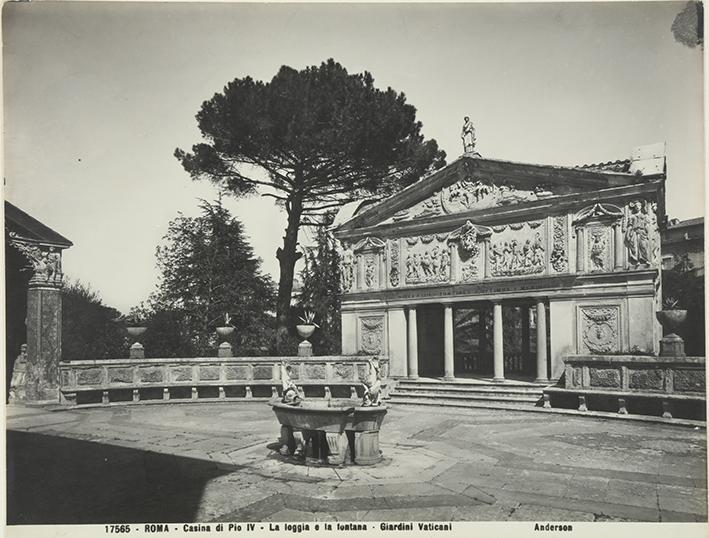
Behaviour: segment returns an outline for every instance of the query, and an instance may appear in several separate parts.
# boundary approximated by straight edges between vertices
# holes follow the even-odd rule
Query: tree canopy
[[[277,309],[280,341],[287,326],[295,264],[299,256],[296,250],[300,226],[320,225],[322,213],[333,207],[369,194],[388,195],[416,181],[426,173],[445,164],[445,153],[440,151],[435,140],[424,140],[414,107],[406,102],[405,95],[390,88],[383,90],[376,89],[370,73],[349,74],[343,66],[331,59],[319,65],[297,70],[283,65],[270,82],[255,81],[251,77],[237,78],[203,104],[196,117],[204,141],[193,146],[190,153],[177,148],[175,155],[193,179],[207,179],[225,187],[234,195],[241,196],[258,193],[272,197],[286,209],[287,223],[283,244],[277,252],[280,268]]]
[[[243,231],[243,226],[219,201],[214,203],[201,202],[202,214],[196,217],[188,217],[181,214],[169,223],[168,231],[156,252],[157,266],[161,273],[157,291],[150,297],[148,306],[143,308],[150,328],[143,339],[149,353],[160,356],[190,356],[211,354],[217,345],[215,328],[226,324],[226,313],[231,317],[229,323],[235,327],[231,342],[237,354],[264,354],[271,340],[273,324],[274,288],[271,278],[261,273],[261,260],[255,257]]]
[[[77,280],[69,283],[62,288],[62,360],[100,359],[115,359],[125,357],[128,347],[125,341],[125,335],[122,325],[117,322],[120,312],[114,308],[104,305],[99,294],[88,285]]]

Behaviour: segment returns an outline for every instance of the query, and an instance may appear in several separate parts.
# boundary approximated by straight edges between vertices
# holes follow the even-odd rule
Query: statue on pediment
[[[469,154],[474,153],[476,140],[474,126],[467,115],[464,119],[464,123],[462,128],[461,137],[463,141],[464,151],[465,154]]]

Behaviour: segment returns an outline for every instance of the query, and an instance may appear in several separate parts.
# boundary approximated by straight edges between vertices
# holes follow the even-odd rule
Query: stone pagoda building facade
[[[336,219],[334,234],[341,244],[342,304],[342,353],[389,354],[391,376],[415,378],[419,376],[442,377],[524,378],[546,383],[558,379],[564,371],[563,357],[572,354],[656,353],[662,333],[654,314],[660,308],[660,228],[665,219],[664,182],[666,177],[664,143],[635,149],[631,159],[598,165],[567,167],[527,164],[482,158],[471,150],[450,165],[387,199],[375,202],[357,202],[344,207]]]

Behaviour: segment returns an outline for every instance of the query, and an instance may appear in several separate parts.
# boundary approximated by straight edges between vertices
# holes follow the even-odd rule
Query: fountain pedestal
[[[379,447],[379,431],[388,409],[384,406],[356,407],[351,400],[332,401],[303,401],[299,407],[272,401],[271,405],[281,425],[280,454],[304,457],[306,465],[341,465],[353,462],[359,465],[371,465],[380,462],[382,457]]]

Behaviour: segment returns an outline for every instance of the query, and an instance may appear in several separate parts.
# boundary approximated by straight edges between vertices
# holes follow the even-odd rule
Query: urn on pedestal
[[[312,344],[307,339],[314,333],[315,329],[320,327],[314,322],[315,317],[314,312],[305,309],[304,315],[299,318],[302,323],[295,326],[299,336],[304,340],[299,344],[298,351],[298,356],[305,357],[312,356]]]
[[[225,316],[225,325],[216,328],[216,333],[223,341],[219,344],[218,351],[218,357],[222,358],[225,357],[231,357],[233,356],[231,344],[227,341],[228,337],[234,332],[235,328],[231,323],[231,318],[228,312]]]
[[[684,341],[676,332],[685,321],[687,317],[687,310],[677,308],[678,302],[676,299],[667,297],[663,303],[663,310],[656,312],[656,316],[663,328],[665,333],[669,333],[660,340],[660,356],[672,356],[685,357],[684,345]]]

